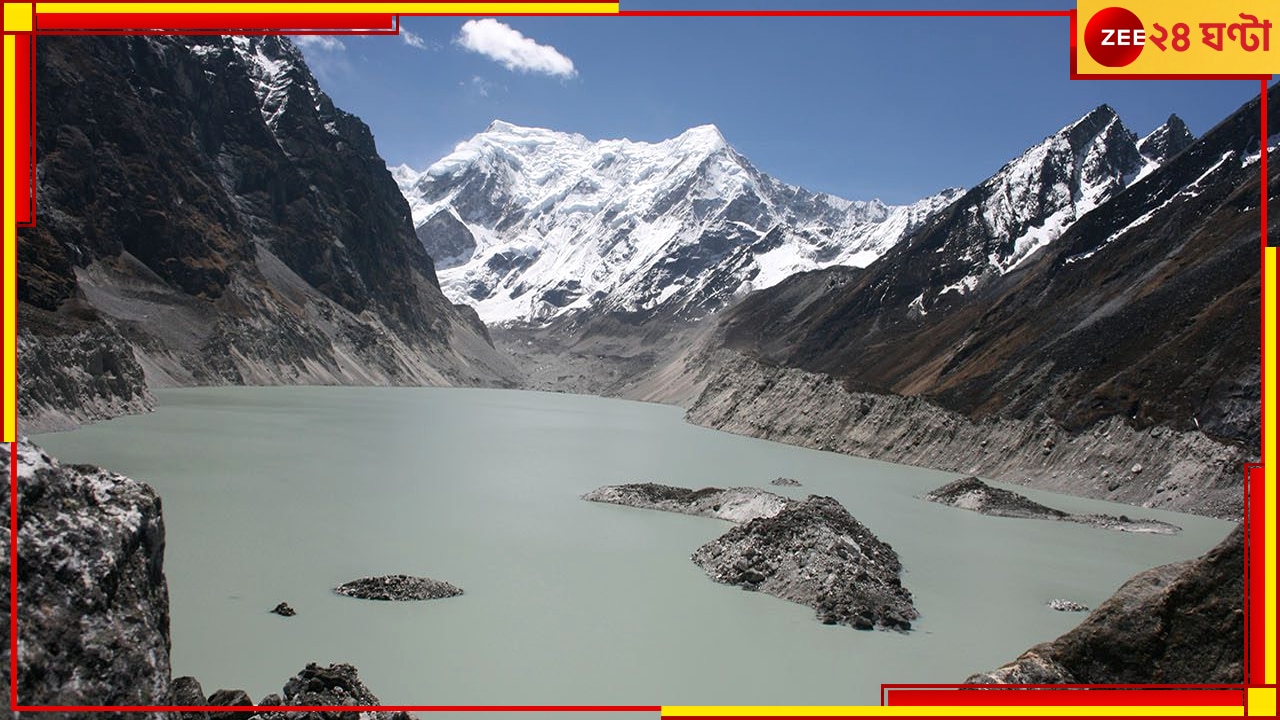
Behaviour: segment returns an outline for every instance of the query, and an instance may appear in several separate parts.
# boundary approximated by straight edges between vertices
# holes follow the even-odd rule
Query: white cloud
[[[574,77],[577,73],[572,61],[553,47],[540,44],[507,25],[494,19],[468,20],[462,27],[456,42],[466,49],[486,56],[501,64],[509,70],[540,73],[562,77]]]
[[[404,43],[412,47],[419,49],[426,50],[430,49],[426,39],[402,27],[400,29],[400,35]]]
[[[345,44],[339,39],[333,36],[317,35],[298,35],[293,37],[294,43],[301,48],[333,52],[344,51],[346,48]]]
[[[488,97],[494,88],[492,83],[479,76],[473,76],[468,82],[458,83],[464,87],[469,87],[475,93],[481,97]]]

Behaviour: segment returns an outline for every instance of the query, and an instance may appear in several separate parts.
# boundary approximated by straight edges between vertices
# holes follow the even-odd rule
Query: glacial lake
[[[1095,607],[1138,570],[1203,554],[1231,530],[1228,522],[1018,489],[1034,499],[1068,511],[1106,512],[1167,520],[1185,528],[1176,536],[1129,534],[1058,522],[993,518],[916,499],[958,475],[843,456],[741,437],[686,424],[678,408],[585,396],[479,389],[286,387],[164,390],[156,412],[31,438],[63,462],[93,463],[150,483],[162,497],[167,533],[166,569],[172,605],[173,674],[197,676],[206,691],[243,687],[257,701],[309,663],[352,662],[369,688],[387,704],[815,704],[878,704],[881,682],[960,682],[971,673],[991,669],[1077,625],[1086,615],[1051,611],[1045,601],[1061,596]],[[756,485],[793,496],[830,494],[898,552],[921,616],[910,634],[822,626],[809,608],[712,582],[688,558],[696,548],[729,529],[724,521],[584,502],[578,496],[602,484],[649,481],[692,487]],[[448,581],[466,590],[462,597],[419,603],[362,601],[335,595],[331,588],[357,576],[412,573]],[[298,610],[291,619],[267,612],[283,600]],[[771,487],[779,475],[800,479],[801,488]]]

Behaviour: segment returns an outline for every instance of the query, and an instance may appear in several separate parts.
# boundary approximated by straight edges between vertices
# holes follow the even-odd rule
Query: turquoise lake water
[[[1047,600],[1063,596],[1095,607],[1138,570],[1202,554],[1230,531],[1228,522],[1018,489],[1038,501],[1073,512],[1107,512],[1167,520],[1185,528],[1176,536],[1128,534],[1067,523],[986,517],[916,499],[957,475],[797,448],[691,426],[677,408],[586,396],[480,389],[287,387],[161,390],[158,411],[33,438],[63,462],[90,462],[150,483],[162,496],[167,532],[166,570],[171,593],[173,675],[195,675],[207,690],[242,687],[259,700],[309,662],[352,662],[372,691],[388,704],[878,704],[881,682],[953,682],[1011,660],[1030,646],[1057,636],[1085,617],[1046,609]],[[761,486],[789,496],[831,495],[899,553],[921,617],[910,634],[821,626],[810,608],[711,582],[688,556],[730,526],[722,521],[584,502],[578,496],[600,485],[640,481],[686,486]],[[463,587],[461,597],[422,603],[380,603],[336,596],[332,587],[357,577],[393,573],[426,575]],[[298,610],[291,619],[267,612],[283,600]],[[770,487],[777,476],[798,478],[803,488]]]

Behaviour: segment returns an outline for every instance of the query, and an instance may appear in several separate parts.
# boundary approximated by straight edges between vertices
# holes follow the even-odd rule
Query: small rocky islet
[[[814,608],[817,618],[825,624],[846,624],[858,629],[882,628],[907,631],[918,616],[910,592],[900,583],[901,565],[895,551],[854,518],[836,499],[815,495],[802,500],[788,499],[758,488],[704,488],[699,491],[647,482],[603,487],[583,495],[584,500],[726,519],[737,523],[727,533],[697,549],[690,558],[714,581],[760,592]]]
[[[397,574],[362,578],[345,583],[334,588],[334,593],[353,598],[383,601],[419,601],[440,599],[462,595],[463,590],[447,582],[424,577]]]
[[[285,617],[292,617],[296,615],[296,610],[290,606],[287,602],[281,602],[270,611],[271,613]]]
[[[990,516],[1064,521],[1077,523],[1099,528],[1130,532],[1158,534],[1175,534],[1181,531],[1180,527],[1163,521],[1147,519],[1132,519],[1125,515],[1115,516],[1103,514],[1073,514],[1043,505],[1015,492],[991,486],[974,476],[970,476],[952,481],[922,496],[925,500],[953,507],[969,510]]]
[[[697,490],[649,482],[604,486],[583,495],[583,499],[590,501],[728,520],[732,522],[745,522],[755,518],[776,515],[790,500],[786,497],[760,489],[748,487],[722,488],[708,487]]]

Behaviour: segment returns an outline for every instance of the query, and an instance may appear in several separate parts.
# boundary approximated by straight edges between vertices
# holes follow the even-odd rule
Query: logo
[[[1146,43],[1146,30],[1137,15],[1127,9],[1116,7],[1109,7],[1095,13],[1086,26],[1084,38],[1087,51],[1094,61],[1108,67],[1124,67],[1135,61],[1141,53]]]

